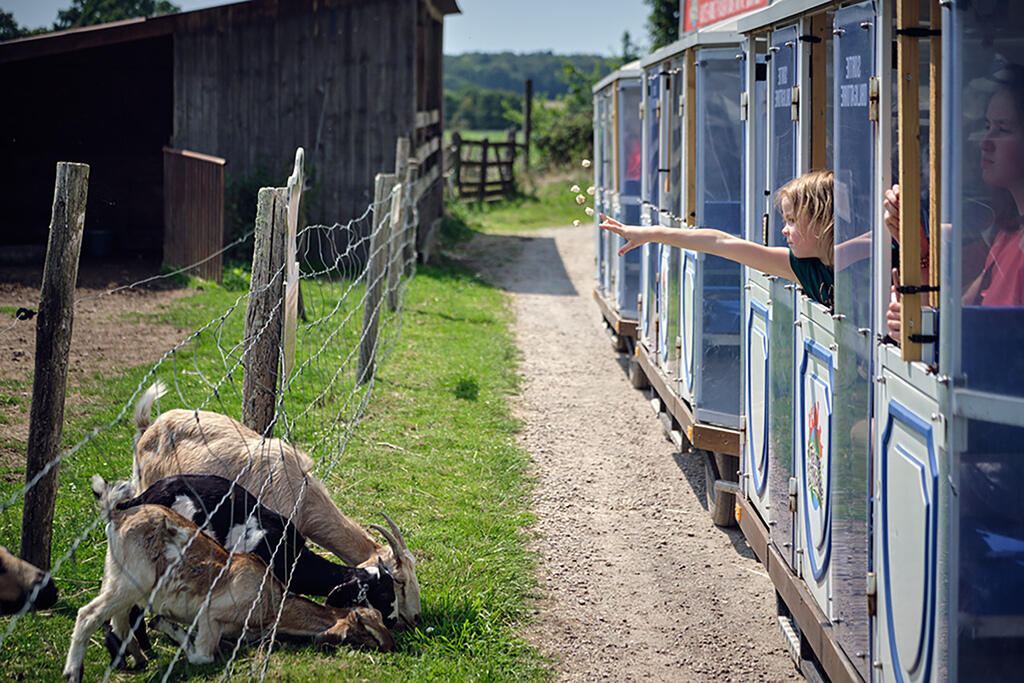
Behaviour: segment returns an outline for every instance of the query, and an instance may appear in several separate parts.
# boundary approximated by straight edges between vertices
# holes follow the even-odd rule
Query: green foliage
[[[445,127],[450,130],[479,129],[500,129],[508,126],[510,122],[505,112],[522,110],[522,97],[514,93],[497,90],[486,90],[471,84],[461,86],[458,91],[445,91],[445,113],[447,120]]]
[[[533,143],[539,153],[541,160],[549,166],[556,167],[578,162],[581,158],[592,158],[593,132],[592,86],[611,68],[609,64],[596,65],[588,75],[567,60],[563,65],[563,78],[567,85],[567,92],[555,103],[535,103],[533,110]]]
[[[640,48],[632,40],[632,38],[628,30],[623,32],[621,40],[622,50],[620,57],[621,65],[639,58],[640,54]]]
[[[679,36],[680,4],[679,0],[643,0],[651,9],[646,25],[651,41],[651,51],[656,50],[677,40]]]
[[[558,55],[548,52],[516,54],[511,52],[493,53],[475,53],[444,56],[445,91],[456,92],[467,86],[475,86],[483,90],[497,90],[522,96],[526,79],[532,79],[534,95],[549,99],[555,98],[567,92],[567,85],[560,75],[563,63],[567,61],[584,72],[590,72],[594,67],[605,63],[606,59],[598,55],[582,54]]]
[[[48,32],[47,28],[39,28],[31,29],[19,25],[15,19],[13,13],[7,12],[0,9],[0,42]]]
[[[72,0],[69,8],[58,11],[58,18],[54,25],[54,29],[62,29],[86,26],[139,17],[147,17],[163,14],[179,12],[181,8],[167,0]]]

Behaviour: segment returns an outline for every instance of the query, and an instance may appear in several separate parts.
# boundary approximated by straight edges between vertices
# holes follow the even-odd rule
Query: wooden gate
[[[512,196],[515,192],[514,168],[516,153],[515,131],[510,129],[506,142],[493,142],[486,138],[478,141],[462,139],[458,133],[453,133],[452,140],[455,150],[455,183],[461,198],[475,198],[480,201]]]
[[[163,261],[165,265],[176,267],[195,265],[189,272],[206,279],[222,282],[222,249],[224,245],[224,187],[225,159],[194,152],[164,147],[164,224]]]

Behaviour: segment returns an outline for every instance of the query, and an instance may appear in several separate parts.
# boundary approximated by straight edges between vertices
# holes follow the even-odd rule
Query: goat
[[[319,646],[331,646],[347,643],[393,651],[394,642],[377,609],[363,607],[347,608],[326,607],[288,592],[258,556],[250,553],[230,554],[179,513],[160,505],[139,505],[121,510],[115,505],[132,495],[128,483],[109,484],[96,474],[91,485],[101,504],[108,542],[101,593],[78,611],[63,674],[72,683],[81,682],[85,649],[92,633],[104,621],[111,618],[114,634],[123,640],[128,636],[128,617],[131,607],[146,604],[158,615],[155,626],[178,640],[190,664],[212,663],[222,638],[234,638],[246,632],[258,637],[275,627],[284,636],[311,638]],[[183,630],[168,622],[196,623],[194,642],[189,642]],[[130,639],[128,649],[138,662],[145,659]]]
[[[343,515],[331,499],[325,486],[311,474],[314,463],[307,454],[280,439],[263,437],[234,419],[219,413],[176,409],[164,412],[151,422],[152,403],[166,391],[162,382],[156,382],[138,399],[134,414],[136,429],[133,469],[133,489],[138,492],[165,477],[177,474],[210,474],[233,480],[251,492],[257,492],[263,504],[289,518],[302,535],[332,552],[346,564],[362,567],[381,565],[389,571],[396,588],[399,622],[412,626],[420,612],[420,592],[415,570],[415,559],[408,549],[396,524],[385,514],[390,530],[377,525],[369,525],[387,539],[389,546],[379,544],[357,524]]]
[[[121,510],[143,504],[156,504],[171,508],[194,523],[230,552],[253,552],[269,565],[277,578],[287,585],[289,591],[298,594],[327,596],[326,605],[338,607],[361,605],[375,607],[384,615],[386,625],[394,627],[398,614],[393,581],[387,570],[377,567],[357,568],[336,564],[318,555],[306,547],[305,540],[292,523],[278,513],[260,504],[256,497],[239,485],[216,475],[177,475],[159,480],[137,497],[116,504]]]
[[[0,544],[0,615],[7,615],[35,609],[45,609],[54,605],[58,598],[58,591],[49,575],[30,563],[15,556]]]

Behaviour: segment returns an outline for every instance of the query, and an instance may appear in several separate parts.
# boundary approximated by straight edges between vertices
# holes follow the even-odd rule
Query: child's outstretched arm
[[[738,262],[767,274],[783,277],[795,281],[796,277],[790,264],[788,247],[768,247],[729,234],[719,230],[707,228],[687,229],[669,228],[658,226],[628,226],[602,214],[600,227],[623,237],[627,242],[618,252],[620,256],[632,249],[648,242],[655,242],[723,257]]]

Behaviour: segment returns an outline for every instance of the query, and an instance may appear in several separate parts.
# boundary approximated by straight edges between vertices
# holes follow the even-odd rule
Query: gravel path
[[[532,458],[537,484],[534,506],[538,518],[533,544],[538,553],[543,595],[528,637],[557,663],[558,680],[778,681],[799,679],[776,626],[774,593],[770,580],[737,529],[724,530],[713,526],[704,507],[704,464],[677,449],[666,438],[645,394],[631,388],[625,373],[625,357],[613,352],[591,292],[594,284],[593,232],[587,229],[551,228],[521,236],[479,236],[455,254],[483,277],[514,295],[523,382],[516,409],[525,426],[521,438]]]

